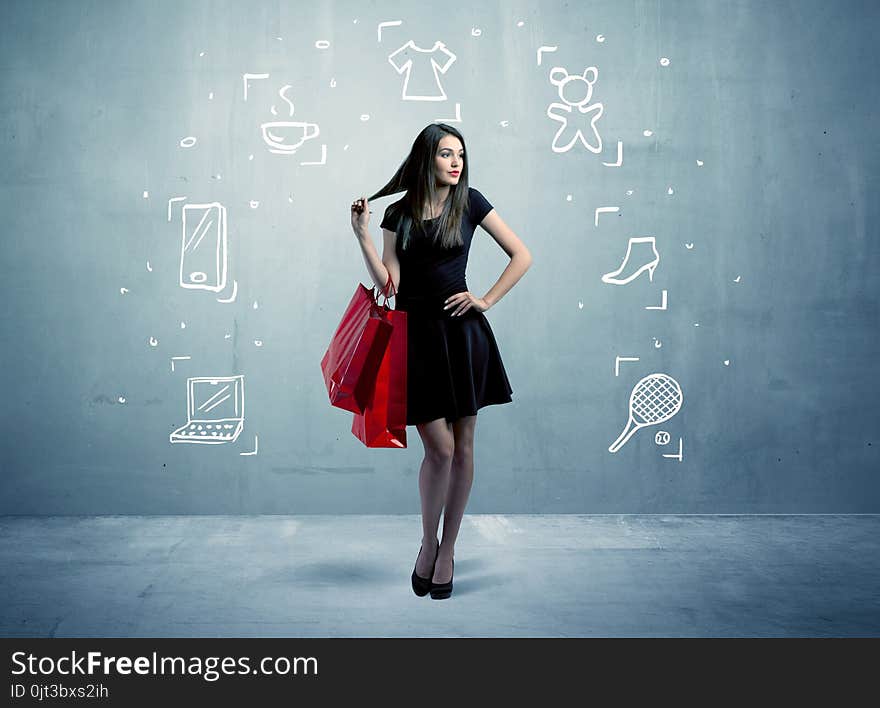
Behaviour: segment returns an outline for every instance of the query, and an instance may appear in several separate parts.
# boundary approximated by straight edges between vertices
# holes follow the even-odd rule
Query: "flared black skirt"
[[[400,297],[395,307],[407,311],[407,426],[442,418],[451,422],[463,416],[475,415],[479,409],[485,406],[512,402],[512,389],[490,324],[483,313],[471,308],[462,315],[452,316],[451,311],[443,311],[443,298]]]

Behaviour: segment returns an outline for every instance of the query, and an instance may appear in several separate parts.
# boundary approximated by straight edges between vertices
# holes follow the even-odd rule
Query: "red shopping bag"
[[[321,367],[331,405],[356,413],[363,411],[372,393],[372,389],[391,334],[391,324],[387,316],[387,293],[385,305],[380,306],[373,290],[359,284],[332,338],[329,346],[321,361]],[[390,275],[383,291],[383,295],[393,285]]]
[[[407,380],[407,311],[389,310],[388,315],[392,328],[390,340],[378,372],[372,397],[363,412],[353,414],[352,433],[368,447],[378,448],[383,447],[406,448]]]

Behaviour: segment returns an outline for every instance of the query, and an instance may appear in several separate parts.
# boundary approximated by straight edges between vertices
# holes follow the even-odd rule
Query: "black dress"
[[[402,245],[402,235],[398,231],[400,209],[405,197],[387,207],[381,226],[397,233],[396,254],[400,263],[400,280],[394,309],[407,311],[407,426],[442,418],[451,422],[463,416],[475,415],[483,406],[512,402],[510,385],[493,332],[485,315],[471,306],[464,314],[453,316],[454,307],[444,310],[444,301],[449,296],[469,290],[465,278],[468,255],[475,228],[493,207],[477,189],[469,188],[469,209],[462,217],[461,232],[464,245],[446,249],[432,241],[438,222],[437,218],[423,221],[427,237],[412,229],[406,250]]]

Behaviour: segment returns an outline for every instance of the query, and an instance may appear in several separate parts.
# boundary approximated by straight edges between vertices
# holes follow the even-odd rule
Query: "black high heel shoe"
[[[414,568],[411,579],[412,587],[415,594],[420,597],[425,596],[429,592],[431,588],[434,569],[434,565],[432,565],[431,573],[427,578],[423,578],[417,575]],[[434,564],[436,562],[437,554],[439,551],[439,542],[435,554]],[[422,549],[420,545],[419,557]],[[418,563],[418,555],[417,559],[416,563]]]
[[[431,581],[430,588],[430,594],[432,599],[444,599],[450,597],[453,586],[454,564],[454,557],[452,560],[452,570],[453,574],[448,582],[436,584]],[[436,557],[435,559],[435,565],[436,563]]]

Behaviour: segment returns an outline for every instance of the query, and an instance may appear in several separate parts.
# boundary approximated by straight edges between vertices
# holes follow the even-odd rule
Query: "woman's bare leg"
[[[426,578],[430,576],[438,544],[437,535],[441,513],[446,496],[454,450],[454,438],[452,424],[442,418],[416,426],[422,440],[425,454],[420,470],[419,479],[423,532],[421,553],[417,559],[415,570],[420,577]]]
[[[476,415],[462,417],[453,422],[454,449],[443,519],[443,530],[433,578],[434,583],[448,583],[453,574],[452,562],[455,544],[472,485],[474,473],[473,450]]]

